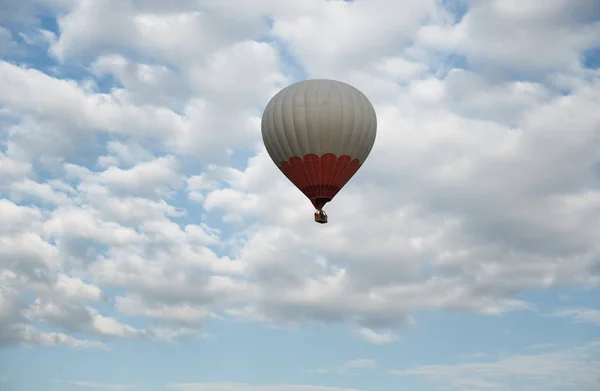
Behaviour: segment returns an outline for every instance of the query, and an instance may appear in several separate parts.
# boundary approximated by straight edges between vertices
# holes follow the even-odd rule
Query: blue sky
[[[244,2],[183,1],[167,5],[160,1],[9,0],[0,11],[0,233],[0,389],[8,391],[134,390],[155,391],[410,391],[597,390],[600,385],[600,262],[600,192],[597,187],[600,87],[600,9],[593,0],[559,1],[545,9],[535,1],[362,1]],[[378,137],[368,162],[328,207],[331,223],[322,227],[312,223],[312,206],[275,168],[260,140],[260,115],[271,96],[289,83],[308,78],[333,78],[355,85],[372,100],[378,115]]]

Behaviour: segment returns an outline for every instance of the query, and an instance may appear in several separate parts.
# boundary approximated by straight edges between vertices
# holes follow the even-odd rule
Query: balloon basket
[[[322,224],[324,224],[328,222],[328,217],[325,213],[325,212],[320,211],[322,212],[315,212],[314,217],[315,222]]]

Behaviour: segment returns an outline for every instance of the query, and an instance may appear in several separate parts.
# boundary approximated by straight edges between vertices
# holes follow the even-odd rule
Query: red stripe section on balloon
[[[307,154],[303,158],[294,156],[287,161],[282,161],[279,166],[281,170],[291,182],[303,192],[311,201],[317,210],[321,210],[326,203],[332,200],[335,196],[360,168],[360,163],[358,159],[353,159],[347,155],[337,156],[331,153],[327,153],[319,157],[317,154]]]

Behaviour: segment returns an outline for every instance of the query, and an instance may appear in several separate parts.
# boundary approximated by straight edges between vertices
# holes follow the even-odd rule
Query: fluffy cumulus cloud
[[[8,0],[0,9],[0,345],[65,345],[80,348],[108,348],[117,339],[169,340],[203,336],[206,323],[245,321],[282,326],[316,323],[346,325],[357,337],[378,345],[393,343],[420,312],[438,310],[494,315],[538,309],[518,293],[568,286],[596,287],[600,282],[600,191],[598,175],[600,156],[600,70],[586,55],[600,46],[600,8],[595,0],[509,1],[310,0],[299,2],[265,0],[244,2],[113,0]],[[371,155],[359,173],[327,208],[331,224],[315,226],[310,203],[275,168],[260,140],[260,116],[269,98],[285,85],[304,78],[336,78],[355,85],[371,99],[378,115],[378,136]],[[552,377],[565,382],[576,377],[583,390],[593,384],[591,353],[597,344],[551,356],[522,356],[477,363],[398,370],[396,374],[424,376],[466,390],[503,389],[499,376]],[[555,309],[550,315],[598,325],[597,308]],[[255,390],[250,384],[171,384],[173,390]],[[374,369],[375,361],[365,359],[340,364],[326,371],[342,372]],[[295,386],[257,387],[262,390],[333,391],[351,389]]]

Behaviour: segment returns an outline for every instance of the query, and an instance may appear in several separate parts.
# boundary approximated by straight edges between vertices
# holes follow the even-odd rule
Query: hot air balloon
[[[377,120],[375,110],[365,95],[353,86],[338,81],[318,79],[298,82],[283,89],[273,96],[264,110],[261,126],[263,141],[269,155],[280,170],[312,203],[316,209],[315,222],[327,223],[327,215],[323,210],[324,204],[329,203],[359,169],[371,151],[376,137]]]

